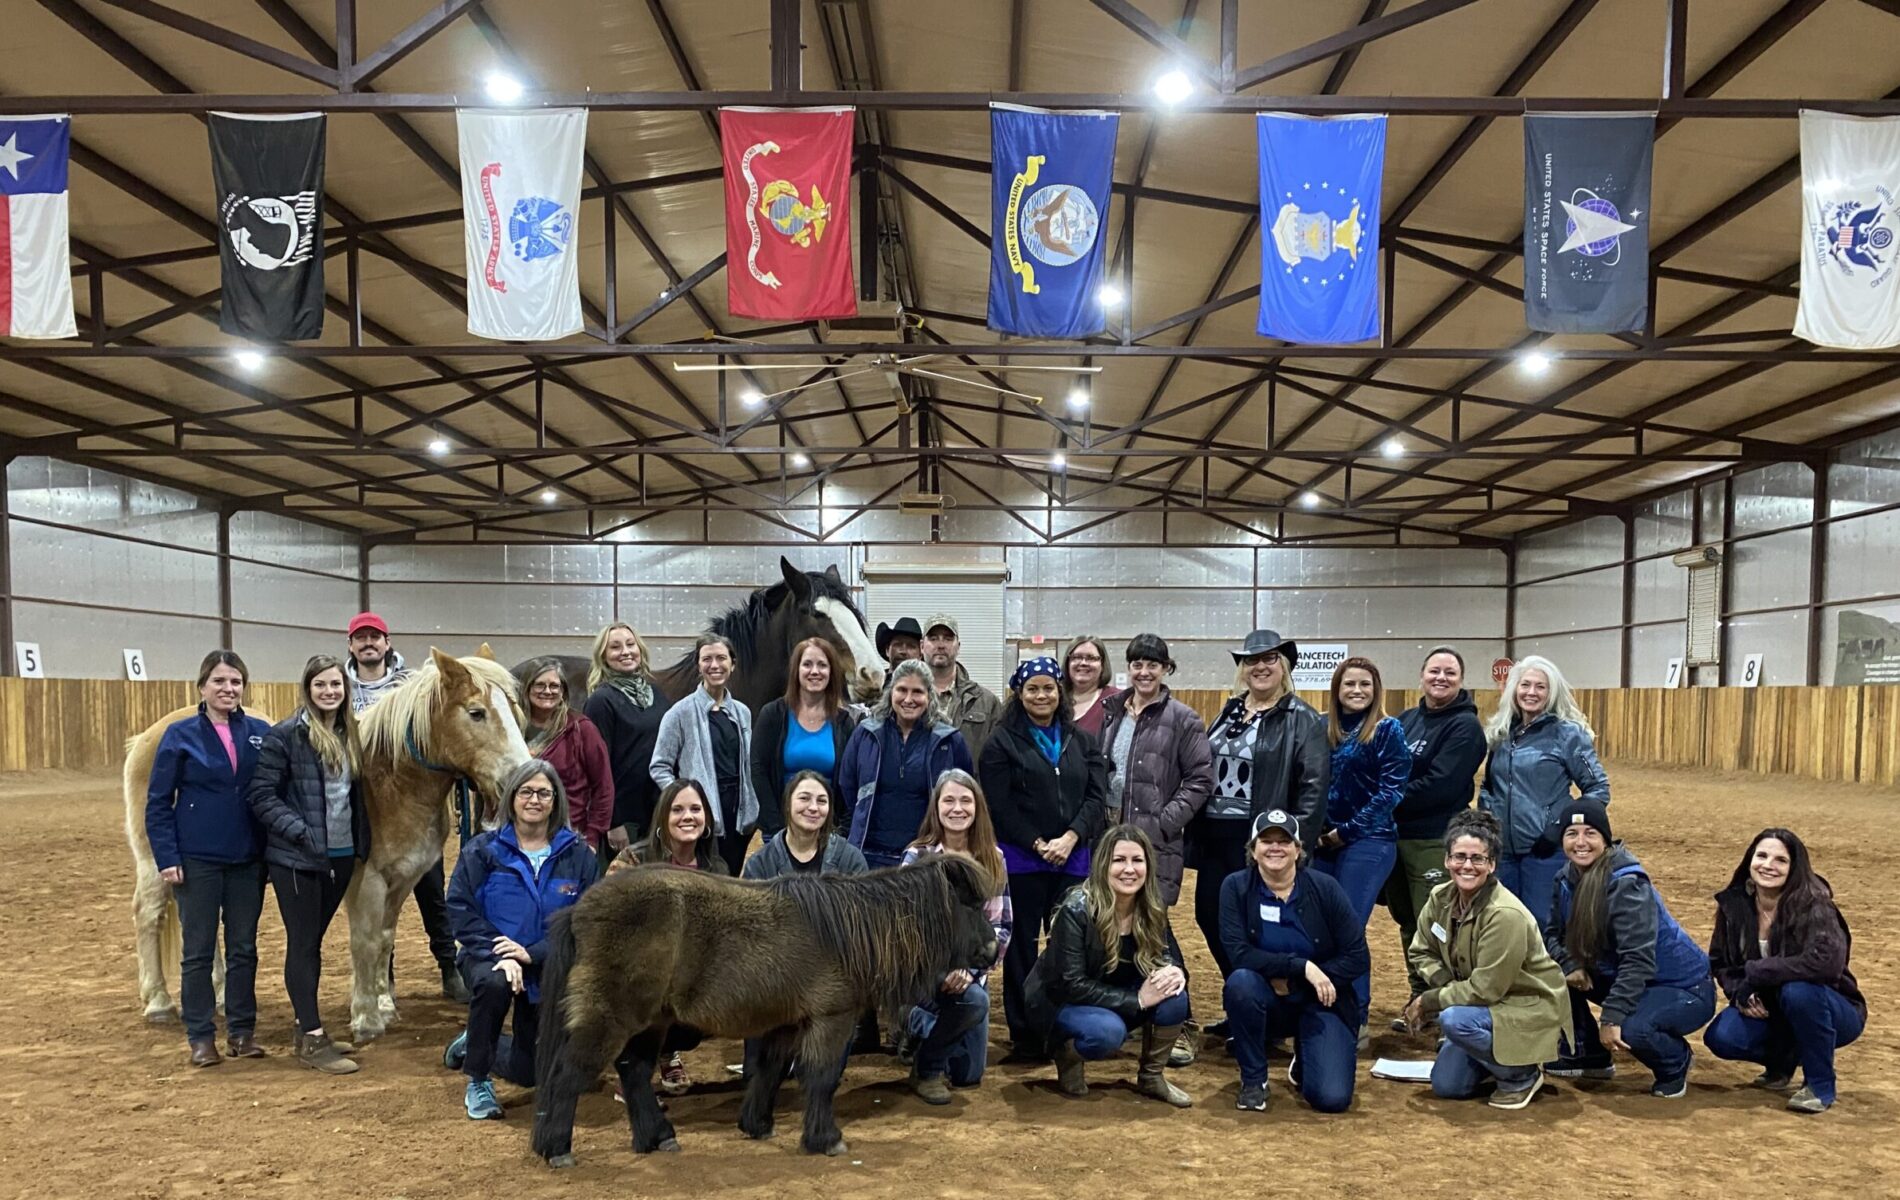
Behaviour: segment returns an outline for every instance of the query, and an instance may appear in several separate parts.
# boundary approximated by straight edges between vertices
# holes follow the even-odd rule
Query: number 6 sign
[[[127,680],[141,682],[147,681],[146,667],[142,649],[126,648],[122,650]]]

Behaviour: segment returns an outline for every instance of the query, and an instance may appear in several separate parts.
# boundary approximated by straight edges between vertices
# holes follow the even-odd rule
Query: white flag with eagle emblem
[[[1800,115],[1803,229],[1799,300],[1793,334],[1825,347],[1865,350],[1900,346],[1900,280],[1896,280],[1896,231],[1900,226],[1894,207],[1900,190],[1900,118],[1864,118],[1804,109]]]
[[[578,219],[587,112],[581,108],[537,111],[457,110],[457,120],[464,206],[469,333],[490,339],[516,341],[553,340],[581,332],[583,325],[578,276]]]

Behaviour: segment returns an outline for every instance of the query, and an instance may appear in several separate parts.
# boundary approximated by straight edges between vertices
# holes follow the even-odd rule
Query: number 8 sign
[[[1761,678],[1764,654],[1756,653],[1746,656],[1740,680],[1740,686],[1751,688],[1759,686]]]

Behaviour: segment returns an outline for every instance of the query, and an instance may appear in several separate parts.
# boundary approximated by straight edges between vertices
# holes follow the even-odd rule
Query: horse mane
[[[913,1004],[933,992],[947,967],[941,941],[928,935],[949,929],[956,900],[947,872],[954,869],[978,870],[966,860],[931,857],[909,866],[881,869],[853,876],[787,874],[766,884],[792,900],[820,945],[835,955],[858,994],[877,998],[882,1006],[892,1008]]]
[[[436,700],[441,696],[444,684],[439,670],[432,659],[403,679],[357,717],[364,760],[394,761],[407,754],[406,743],[412,736],[416,745],[424,750],[432,744],[432,716]],[[512,702],[519,702],[519,688],[513,674],[498,662],[478,655],[455,660],[472,674],[484,690],[497,685]]]
[[[768,622],[773,610],[785,597],[787,585],[782,581],[756,589],[741,603],[711,618],[708,631],[727,638],[733,645],[736,663],[755,664],[758,660],[760,635]],[[849,588],[822,572],[804,572],[811,584],[813,599],[828,598],[844,603],[863,625],[864,617],[851,598]],[[695,654],[689,651],[672,670],[696,671]]]

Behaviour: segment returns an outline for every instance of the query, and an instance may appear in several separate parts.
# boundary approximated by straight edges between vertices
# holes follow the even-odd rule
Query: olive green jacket
[[[1408,962],[1426,984],[1421,1003],[1428,1016],[1454,1006],[1482,1006],[1492,1010],[1494,1059],[1503,1066],[1538,1065],[1559,1057],[1559,1035],[1575,1040],[1564,974],[1546,950],[1535,918],[1517,898],[1493,879],[1475,897],[1472,909],[1463,920],[1454,922],[1451,915],[1457,884],[1449,881],[1434,888],[1418,920],[1417,932],[1408,950]]]

